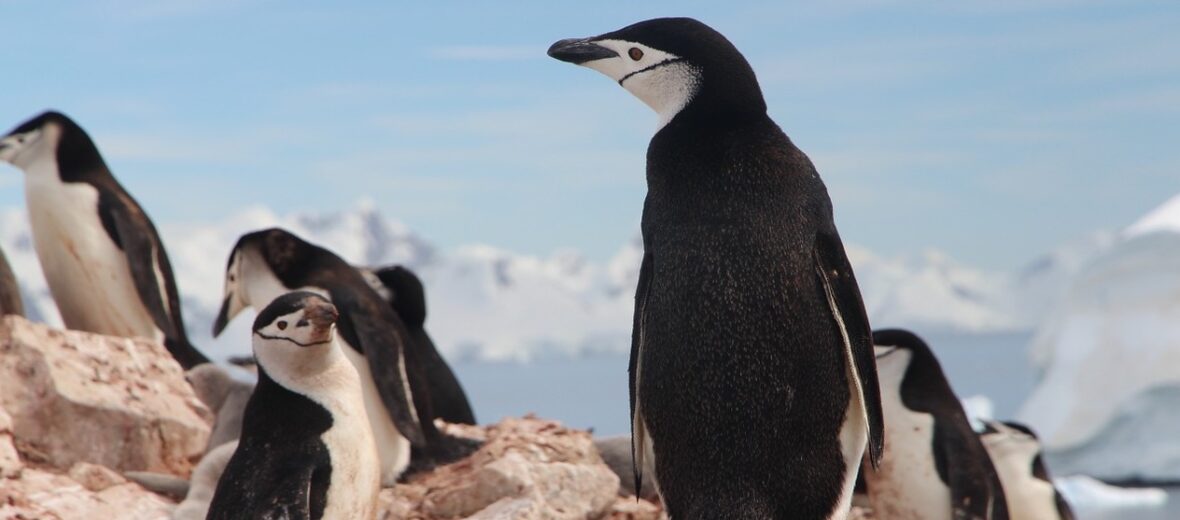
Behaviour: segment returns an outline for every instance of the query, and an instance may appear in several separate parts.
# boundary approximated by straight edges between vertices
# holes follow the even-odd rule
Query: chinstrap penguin
[[[412,472],[455,460],[475,450],[477,446],[470,441],[446,435],[437,429],[424,376],[416,358],[409,354],[407,344],[408,333],[392,307],[375,292],[359,271],[328,250],[309,243],[283,229],[267,229],[242,236],[230,254],[225,281],[225,300],[214,325],[214,335],[219,334],[230,320],[248,306],[262,307],[283,293],[293,290],[307,290],[323,295],[335,304],[341,316],[338,325],[343,352],[361,375],[365,404],[376,440],[381,463],[383,485],[391,487],[408,467]],[[411,459],[411,444],[415,454]]]
[[[754,72],[740,52],[722,34],[691,18],[647,20],[597,37],[556,41],[548,55],[604,73],[656,111],[660,120],[647,152],[647,191],[642,220],[644,250],[636,296],[630,368],[633,445],[636,479],[651,478],[641,470],[653,465],[656,486],[671,518],[766,518],[829,519],[846,517],[854,483],[867,444],[870,462],[878,461],[884,440],[870,328],[859,290],[833,220],[830,198],[812,163],[770,119]]]
[[[1074,515],[1068,503],[1054,485],[1041,455],[1041,446],[1035,433],[1026,426],[1012,422],[984,421],[985,428],[980,437],[998,473],[1005,491],[1010,518],[1014,520],[1074,520]]]
[[[113,176],[94,143],[83,129],[64,114],[50,111],[31,118],[0,139],[0,161],[8,162],[25,172],[25,194],[34,245],[50,290],[67,328],[123,337],[144,337],[162,342],[184,369],[209,361],[188,340],[182,318],[179,296],[170,263],[154,226],[144,211]]]
[[[419,278],[411,270],[399,265],[373,269],[362,269],[362,273],[382,298],[387,300],[405,325],[409,335],[407,352],[418,359],[426,377],[432,407],[436,417],[450,423],[475,425],[476,419],[467,396],[453,371],[441,355],[424,327],[427,311],[424,286]]]
[[[1004,489],[985,449],[970,424],[959,400],[951,388],[934,354],[922,339],[908,331],[896,329],[874,331],[873,339],[877,353],[877,364],[888,443],[878,469],[864,468],[864,478],[875,517],[885,520],[1009,519]]]
[[[209,520],[248,518],[334,519],[375,519],[381,472],[372,431],[367,420],[359,375],[335,339],[338,311],[327,299],[314,293],[299,291],[278,296],[258,314],[253,325],[253,350],[259,364],[259,380],[247,406],[241,438],[216,487],[207,516]]]

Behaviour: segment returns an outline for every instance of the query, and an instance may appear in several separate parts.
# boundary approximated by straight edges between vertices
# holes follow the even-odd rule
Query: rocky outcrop
[[[11,434],[23,459],[66,471],[78,462],[87,462],[118,470],[145,470],[185,475],[191,469],[191,459],[204,452],[212,417],[185,382],[183,371],[162,346],[146,340],[118,338],[81,332],[55,330],[11,315],[0,320],[0,406],[11,418]]]
[[[85,463],[79,463],[65,475],[25,466],[18,478],[0,479],[0,518],[9,519],[77,520],[103,518],[133,520],[157,520],[167,518],[172,506],[171,502],[123,479],[109,469]]]
[[[485,444],[468,458],[412,478],[409,482],[382,492],[383,519],[407,518],[530,519],[581,519],[610,517],[618,499],[619,479],[601,460],[588,433],[565,428],[555,422],[527,417],[523,419],[509,419],[485,428],[446,424],[446,431],[453,435],[484,440]]]
[[[12,478],[19,475],[23,465],[15,448],[12,435],[12,426],[11,417],[0,407],[0,479]]]

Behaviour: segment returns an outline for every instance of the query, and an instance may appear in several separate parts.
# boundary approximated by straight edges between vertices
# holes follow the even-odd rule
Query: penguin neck
[[[348,389],[351,380],[357,379],[356,372],[340,350],[337,342],[334,338],[331,342],[309,347],[301,347],[277,341],[269,341],[264,345],[255,345],[254,352],[257,358],[260,372],[284,388],[305,395],[322,404],[322,398],[316,398],[343,386]]]
[[[88,182],[94,184],[117,184],[105,162],[93,141],[82,129],[74,127],[62,130],[56,149],[55,157],[62,182]]]
[[[647,181],[649,192],[659,197],[680,195],[694,199],[726,197],[760,197],[785,192],[787,180],[782,169],[775,166],[781,161],[762,160],[769,155],[794,147],[783,133],[765,113],[731,113],[699,108],[694,102],[654,135],[648,147]]]

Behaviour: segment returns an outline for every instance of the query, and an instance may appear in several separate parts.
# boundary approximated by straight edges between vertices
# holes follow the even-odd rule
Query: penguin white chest
[[[1056,503],[1056,490],[1051,484],[1032,475],[1032,464],[1038,448],[1035,441],[996,441],[984,435],[984,444],[992,460],[1003,487],[1008,508],[1010,520],[1049,520],[1061,518]]]
[[[333,426],[321,435],[321,439],[328,448],[332,469],[323,518],[328,519],[373,519],[376,515],[377,494],[381,486],[380,469],[374,462],[377,458],[377,451],[373,436],[358,388],[352,391],[341,392],[343,397],[329,404],[333,415]]]
[[[396,484],[397,479],[410,463],[410,443],[398,430],[380,395],[372,378],[368,361],[363,355],[341,341],[341,349],[358,373],[365,410],[377,448],[377,454],[380,461],[382,485],[389,486]],[[385,367],[386,370],[400,369],[400,367]],[[404,371],[401,380],[406,381]]]
[[[52,294],[67,328],[127,337],[138,336],[161,341],[163,337],[137,294],[126,257],[110,238],[102,225],[98,211],[99,192],[86,183],[61,183],[56,180],[30,175],[26,183],[26,197],[35,249]]]
[[[895,519],[920,520],[944,520],[950,517],[952,511],[950,489],[939,477],[932,452],[934,429],[934,417],[929,414],[915,412],[905,407],[896,388],[889,389],[883,384],[881,393],[886,443],[878,471],[866,470],[865,478],[876,517],[884,520]],[[882,381],[886,381],[887,375],[882,373]]]

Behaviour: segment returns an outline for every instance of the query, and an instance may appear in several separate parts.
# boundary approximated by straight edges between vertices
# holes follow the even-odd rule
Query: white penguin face
[[[246,247],[234,251],[226,272],[223,306],[214,324],[214,335],[219,334],[232,319],[245,309],[255,305],[264,307],[279,296],[289,291],[275,275],[255,247]]]
[[[0,161],[8,162],[25,171],[32,173],[40,169],[33,167],[44,160],[52,160],[55,152],[53,143],[60,130],[56,125],[49,124],[44,127],[21,133],[14,133],[0,139]]]
[[[1010,463],[1019,467],[1028,468],[1041,449],[1039,441],[1033,436],[999,422],[988,421],[987,425],[997,431],[983,434],[980,438],[996,463]]]
[[[279,315],[254,331],[254,337],[269,342],[276,342],[301,347],[309,347],[330,342],[334,336],[334,326],[337,316],[335,308],[325,300],[318,298],[316,303],[289,313]]]
[[[338,315],[336,308],[325,299],[312,293],[299,291],[282,295],[260,312],[253,326],[253,351],[262,368],[278,381],[320,370],[324,355],[332,349],[335,335],[335,325]]]
[[[598,71],[614,80],[654,110],[660,116],[659,125],[660,129],[674,118],[695,96],[701,82],[700,71],[684,58],[640,43],[614,39],[590,40],[565,40],[554,45],[549,54],[560,58],[561,46],[595,46],[602,49],[593,59],[576,63]]]
[[[879,384],[882,389],[899,389],[913,354],[909,349],[892,346],[874,346]]]

